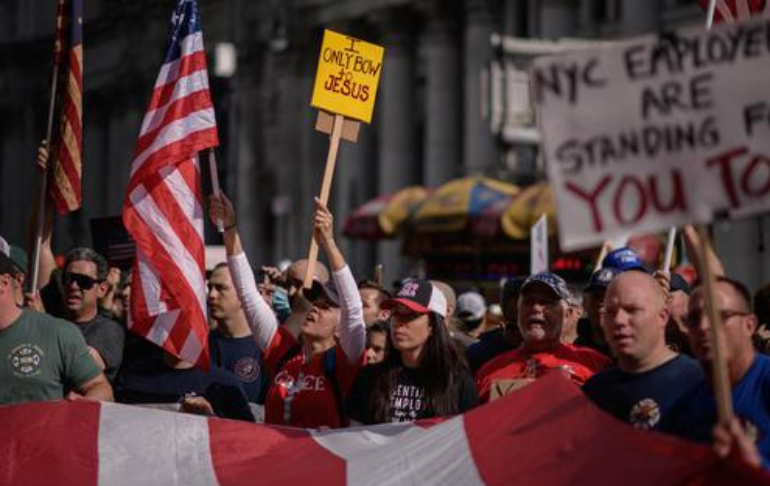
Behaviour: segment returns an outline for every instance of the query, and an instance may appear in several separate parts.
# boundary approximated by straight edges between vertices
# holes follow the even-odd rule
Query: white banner
[[[531,267],[530,271],[532,275],[540,273],[548,272],[549,268],[548,233],[548,226],[547,215],[543,214],[532,227],[530,235],[531,243]]]
[[[649,36],[607,48],[540,58],[534,62],[532,81],[549,180],[556,196],[561,247],[566,250],[585,248],[622,234],[649,232],[693,222],[709,222],[717,212],[732,218],[765,211],[770,205],[770,21],[761,19],[745,24],[722,26],[706,31],[698,26],[660,37]]]

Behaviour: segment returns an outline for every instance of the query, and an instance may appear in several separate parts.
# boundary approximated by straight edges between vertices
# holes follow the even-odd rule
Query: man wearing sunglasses
[[[709,336],[711,323],[708,317],[705,304],[706,296],[705,288],[701,286],[693,291],[686,320],[691,350],[706,372],[708,379],[702,382],[688,398],[687,405],[683,410],[679,426],[680,435],[696,440],[706,442],[714,441],[716,451],[722,455],[726,455],[737,446],[738,453],[748,462],[756,466],[761,464],[767,469],[770,464],[770,358],[757,353],[753,346],[752,337],[757,326],[757,318],[752,312],[750,292],[741,282],[719,276],[714,287],[715,304],[721,316],[722,326],[719,335],[722,341],[732,390],[733,407],[738,421],[715,428],[717,421],[716,407],[711,386],[712,363],[714,356]]]
[[[66,396],[73,398],[80,396],[96,400],[113,401],[112,389],[106,378],[90,357],[84,339],[70,324],[42,313],[19,307],[16,297],[18,282],[14,277],[16,271],[11,260],[0,251],[0,404],[20,403],[61,399]]]
[[[84,335],[91,355],[96,363],[105,373],[109,380],[113,383],[122,362],[125,339],[125,332],[122,326],[99,312],[99,300],[109,291],[109,284],[106,279],[109,268],[106,260],[100,254],[89,248],[80,247],[72,250],[67,254],[64,271],[61,276],[62,288],[62,317],[75,323]]]

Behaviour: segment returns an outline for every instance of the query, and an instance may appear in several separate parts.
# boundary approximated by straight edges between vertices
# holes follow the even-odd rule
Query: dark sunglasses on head
[[[79,274],[78,273],[64,272],[63,277],[63,282],[65,286],[69,286],[74,281],[80,289],[85,290],[90,290],[93,286],[102,280],[95,279],[87,275]]]

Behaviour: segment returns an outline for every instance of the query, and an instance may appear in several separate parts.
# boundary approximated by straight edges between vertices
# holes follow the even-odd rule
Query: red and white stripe
[[[727,23],[737,23],[745,21],[756,15],[770,15],[770,1],[766,0],[715,0],[714,23],[726,22]],[[700,4],[707,13],[709,6],[711,0],[700,0]]]
[[[200,171],[197,152],[218,145],[214,108],[210,97],[202,33],[198,31],[181,40],[181,57],[164,65],[157,78],[150,105],[143,121],[132,164],[123,216],[126,227],[137,243],[137,257],[134,268],[128,328],[187,361],[208,366],[204,243],[202,196],[200,186]]]
[[[120,405],[78,401],[0,407],[0,484],[103,486],[179,485],[184,486],[297,485],[360,486],[417,485],[426,486],[507,486],[512,485],[585,486],[664,486],[769,485],[766,474],[746,469],[742,464],[717,459],[708,448],[656,433],[638,431],[597,410],[578,389],[559,374],[552,374],[520,391],[461,416],[440,423],[387,425],[326,431],[316,431],[251,424]]]

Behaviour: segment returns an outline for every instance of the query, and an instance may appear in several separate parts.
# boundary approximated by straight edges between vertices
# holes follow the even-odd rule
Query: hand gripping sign
[[[319,198],[323,204],[327,204],[333,176],[340,139],[355,142],[357,138],[360,122],[370,123],[372,116],[377,89],[383,65],[384,48],[349,36],[326,30],[323,38],[311,104],[320,110],[315,129],[330,135],[330,144],[321,191]],[[318,253],[317,243],[311,240],[307,269],[304,280],[304,288],[310,288]]]

